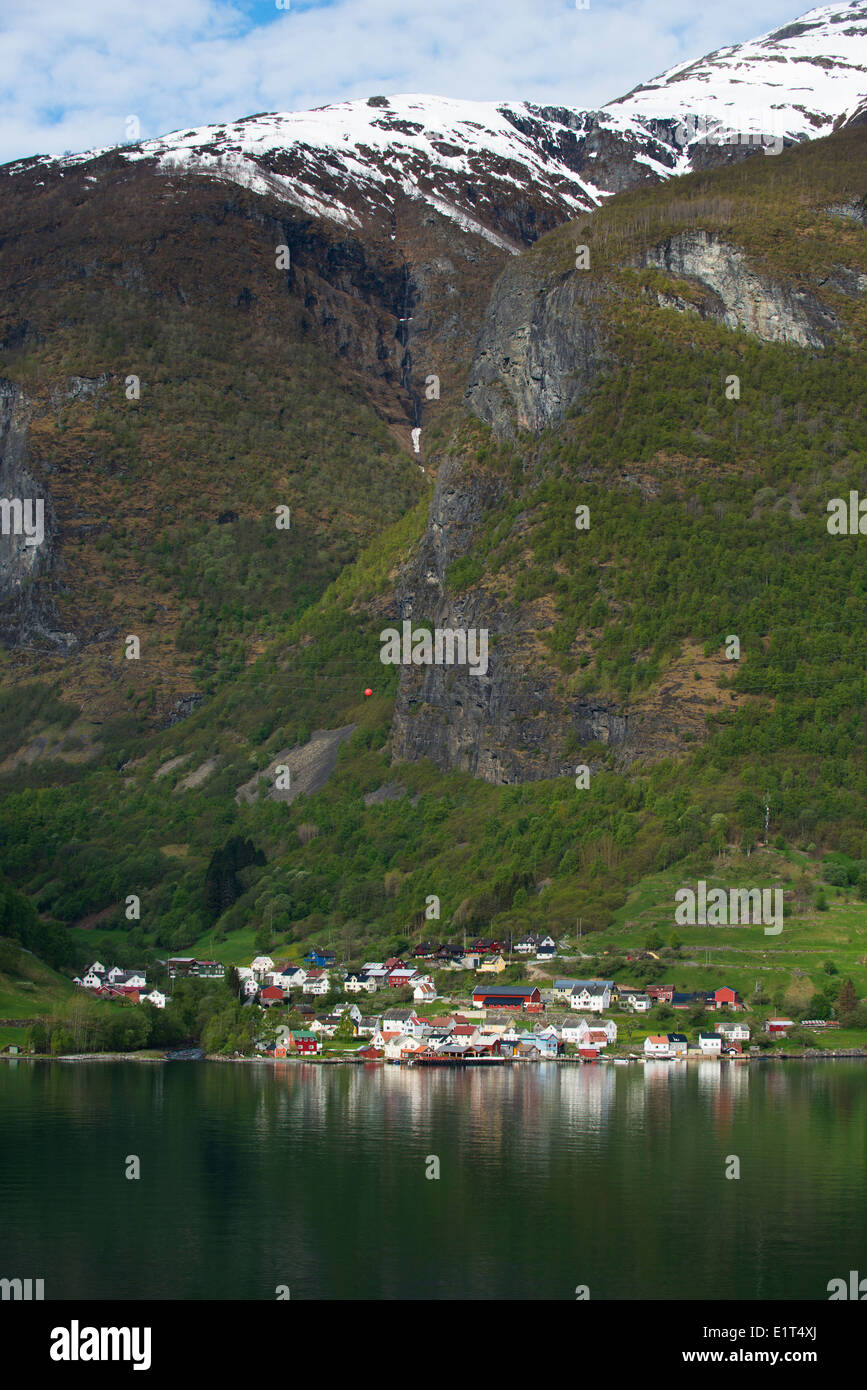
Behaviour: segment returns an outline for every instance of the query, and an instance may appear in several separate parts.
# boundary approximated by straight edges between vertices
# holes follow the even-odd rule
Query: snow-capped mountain
[[[61,169],[108,156],[177,176],[206,176],[277,198],[281,203],[354,232],[364,227],[394,235],[395,202],[413,200],[504,251],[517,251],[556,224],[598,205],[605,197],[629,187],[745,156],[764,135],[768,148],[826,134],[860,110],[867,93],[867,0],[815,9],[781,29],[674,68],[597,111],[514,102],[476,102],[413,94],[343,102],[308,112],[260,114],[230,123],[184,130],[133,145],[52,160],[44,157],[7,166],[8,174],[48,165]]]
[[[738,131],[759,130],[795,141],[829,134],[839,119],[854,111],[867,95],[867,0],[854,0],[850,3],[824,6],[811,10],[793,22],[747,43],[721,49],[698,60],[681,64],[607,105],[607,112],[621,111],[637,121],[701,118]]]

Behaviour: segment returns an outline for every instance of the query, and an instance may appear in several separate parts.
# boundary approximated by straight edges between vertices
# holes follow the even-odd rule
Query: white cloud
[[[340,0],[282,11],[257,3],[253,28],[241,0],[89,0],[78,6],[51,0],[30,0],[0,19],[0,160],[117,144],[126,140],[126,116],[138,115],[143,138],[266,110],[300,110],[349,98],[412,91],[482,100],[519,99],[594,108],[678,62],[700,57],[718,47],[747,39],[795,17],[787,0],[733,0],[725,7],[696,6],[692,0],[591,0],[588,11],[562,0]]]

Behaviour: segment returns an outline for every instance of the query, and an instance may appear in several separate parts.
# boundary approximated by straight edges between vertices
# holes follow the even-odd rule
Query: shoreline
[[[311,1064],[321,1066],[345,1065],[362,1066],[394,1066],[415,1069],[415,1064],[384,1058],[359,1058],[352,1055],[329,1057],[305,1055],[277,1058],[259,1055],[234,1057],[206,1053],[196,1057],[170,1055],[150,1056],[133,1053],[64,1054],[55,1056],[44,1054],[0,1054],[0,1061],[79,1063],[96,1062],[132,1062],[150,1064],[164,1064],[170,1062],[213,1062],[234,1064],[281,1065]],[[867,1060],[867,1048],[861,1049],[749,1055],[738,1058],[721,1058],[717,1056],[658,1057],[644,1058],[610,1054],[592,1060],[576,1057],[496,1058],[497,1066],[538,1066],[544,1064],[575,1066],[611,1065],[615,1062],[639,1067],[651,1063],[689,1064],[693,1062],[716,1062],[719,1066],[788,1061]],[[474,1062],[464,1060],[445,1064],[444,1069],[472,1067]],[[474,1069],[485,1070],[484,1061]]]

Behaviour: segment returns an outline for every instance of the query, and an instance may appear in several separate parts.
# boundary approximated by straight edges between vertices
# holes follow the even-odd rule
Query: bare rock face
[[[838,328],[836,317],[811,292],[771,283],[749,266],[743,251],[722,241],[701,229],[680,233],[643,252],[637,263],[641,266],[659,269],[679,277],[696,281],[713,292],[717,300],[717,309],[709,315],[729,328],[742,330],[763,341],[793,343],[802,347],[823,348]]]
[[[556,692],[560,674],[540,664],[533,631],[520,612],[496,599],[481,586],[459,594],[448,591],[447,574],[450,564],[471,551],[474,529],[503,496],[506,486],[501,478],[467,475],[456,460],[441,464],[424,541],[397,589],[397,623],[428,624],[435,628],[485,630],[488,635],[488,670],[474,673],[468,665],[407,665],[402,668],[392,727],[392,750],[394,761],[432,760],[442,770],[461,769],[492,783],[507,784],[569,774],[572,766],[563,749],[570,730],[583,743],[598,741],[628,748],[629,718],[604,701],[566,700]]]
[[[56,521],[50,495],[46,487],[35,479],[30,470],[27,446],[29,403],[18,387],[4,379],[0,379],[0,582],[0,641],[11,647],[47,645],[62,651],[72,650],[76,642],[75,635],[58,631],[53,595],[56,591],[55,573],[59,565]],[[31,523],[36,520],[36,502],[42,502],[42,537],[37,544],[29,543],[27,535],[15,526],[16,509],[30,503]]]
[[[562,422],[569,407],[585,392],[608,361],[600,312],[606,291],[595,281],[576,273],[551,279],[543,264],[529,257],[507,266],[497,283],[478,341],[469,376],[465,401],[471,410],[501,435],[524,429],[536,433]]]

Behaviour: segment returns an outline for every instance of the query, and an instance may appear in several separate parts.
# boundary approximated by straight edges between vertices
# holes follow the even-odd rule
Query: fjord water
[[[867,1276],[867,1201],[863,1190],[867,1141],[867,1064],[856,1062],[559,1066],[555,1064],[454,1071],[300,1064],[94,1063],[14,1062],[0,1066],[0,1277],[44,1278],[46,1299],[275,1299],[282,1284],[294,1299],[574,1299],[576,1286],[589,1285],[591,1299],[827,1299],[827,1282],[855,1268]],[[124,1176],[130,1155],[140,1157],[141,1178]],[[740,1159],[740,1179],[725,1178],[729,1155]],[[439,1158],[440,1179],[426,1179],[430,1156]]]

